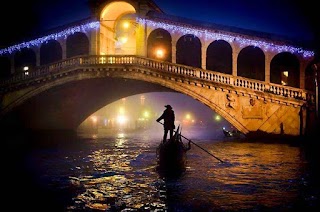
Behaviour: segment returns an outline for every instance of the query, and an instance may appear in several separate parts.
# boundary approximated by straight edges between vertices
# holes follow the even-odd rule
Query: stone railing
[[[0,89],[2,90],[7,87],[16,84],[22,83],[26,80],[31,80],[51,74],[67,72],[75,69],[76,68],[80,68],[101,65],[106,65],[110,66],[117,65],[127,65],[138,66],[151,69],[160,73],[166,72],[169,74],[173,74],[195,79],[200,79],[209,83],[229,85],[235,87],[248,89],[255,91],[265,92],[277,95],[303,100],[307,100],[314,99],[314,95],[309,93],[305,90],[271,83],[266,83],[262,81],[250,79],[212,71],[176,64],[133,55],[104,55],[94,56],[81,56],[67,59],[48,65],[42,66],[30,71],[17,74],[7,79],[0,81]]]

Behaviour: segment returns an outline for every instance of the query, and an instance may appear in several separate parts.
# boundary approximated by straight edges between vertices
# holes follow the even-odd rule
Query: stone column
[[[206,59],[207,61],[206,54],[208,45],[207,44],[205,40],[203,43],[201,41],[201,65],[202,69],[206,70]]]
[[[270,83],[270,67],[272,55],[270,53],[266,52],[265,55],[265,81],[266,83]]]
[[[94,30],[92,30],[89,34],[88,36],[89,40],[89,55],[99,55],[100,53],[100,40],[99,38],[100,34],[100,30],[98,29]]]
[[[240,48],[237,44],[233,44],[232,47],[232,74],[233,76],[237,76],[237,60],[239,53],[241,49]]]
[[[172,39],[172,63],[176,63],[176,49],[178,38],[177,36],[173,36]]]
[[[40,52],[40,48],[41,46],[37,47],[34,47],[32,48],[35,53],[36,57],[36,65],[37,67],[40,66],[40,56],[41,58]]]
[[[67,50],[66,43],[66,39],[61,39],[57,41],[60,43],[62,50],[62,60],[66,59],[67,57]]]

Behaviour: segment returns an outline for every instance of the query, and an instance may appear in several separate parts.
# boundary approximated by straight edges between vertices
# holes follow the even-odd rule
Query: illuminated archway
[[[166,30],[159,28],[151,32],[148,38],[147,51],[147,57],[161,60],[165,61],[172,62],[172,39],[170,33]]]
[[[135,8],[130,4],[126,2],[122,1],[117,1],[106,5],[101,12],[100,17],[100,54],[104,55],[113,54],[134,54],[135,52],[136,43],[134,31],[135,23],[134,15],[136,12]],[[124,22],[124,20],[128,21],[129,25],[127,28],[121,28],[120,23]],[[121,32],[118,30],[124,30]],[[126,37],[123,36],[126,35]]]

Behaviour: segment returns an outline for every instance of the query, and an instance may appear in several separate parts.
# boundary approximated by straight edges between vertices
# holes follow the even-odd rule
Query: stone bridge
[[[3,94],[1,116],[9,114],[21,105],[26,105],[27,111],[21,110],[17,113],[24,117],[24,123],[29,127],[49,129],[58,128],[75,130],[87,116],[94,112],[97,108],[91,106],[85,114],[80,114],[79,108],[86,106],[89,96],[97,96],[104,97],[117,90],[119,94],[110,100],[110,95],[106,101],[120,99],[124,95],[130,95],[141,92],[160,91],[165,87],[190,96],[208,106],[223,117],[244,134],[253,133],[259,131],[271,134],[277,134],[284,133],[290,135],[299,135],[305,126],[304,107],[309,94],[301,90],[248,79],[192,67],[135,56],[118,56],[88,56],[71,58],[39,69],[31,74],[14,77],[9,81],[1,84]],[[136,85],[131,81],[140,81],[147,82],[146,85]],[[125,91],[120,91],[122,86],[126,86],[132,93]],[[105,79],[100,82],[93,79]],[[100,102],[100,106],[109,102]],[[77,98],[73,95],[79,93]],[[161,86],[150,86],[152,84]]]
[[[296,136],[303,135],[310,124],[315,100],[312,71],[314,53],[280,39],[270,39],[270,35],[226,28],[214,25],[210,25],[166,15],[151,1],[106,1],[97,6],[91,18],[47,34],[39,38],[8,47],[0,50],[1,81],[0,86],[1,104],[0,119],[3,126],[20,126],[35,129],[54,129],[75,130],[89,115],[109,103],[134,94],[157,91],[173,91],[188,95],[206,105],[219,114],[247,136],[262,135],[281,135]],[[126,23],[126,29],[120,28]]]

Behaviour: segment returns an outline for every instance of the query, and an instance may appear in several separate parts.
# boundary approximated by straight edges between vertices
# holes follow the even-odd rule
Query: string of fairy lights
[[[271,42],[267,42],[262,40],[251,39],[239,36],[230,35],[225,33],[208,31],[209,30],[204,30],[183,26],[175,25],[167,23],[161,22],[138,18],[137,22],[141,24],[146,24],[149,26],[156,28],[161,28],[166,30],[172,33],[189,34],[196,35],[194,36],[200,37],[206,40],[224,40],[230,42],[228,43],[234,42],[238,42],[240,45],[240,47],[251,46],[259,47],[265,51],[273,51],[278,53],[283,52],[288,52],[292,53],[301,54],[304,58],[313,57],[315,52],[306,50],[302,48],[286,45],[279,45]]]
[[[225,33],[220,32],[212,31],[184,26],[175,25],[163,22],[155,21],[150,20],[142,18],[136,18],[137,23],[142,25],[146,24],[151,27],[156,28],[161,28],[166,30],[171,33],[190,34],[202,38],[206,40],[224,40],[230,43],[235,42],[239,43],[240,47],[251,46],[259,47],[265,51],[271,51],[279,53],[282,52],[288,52],[292,53],[301,54],[305,58],[314,57],[314,51],[304,50],[303,48],[286,45],[281,45],[256,39],[250,39],[243,36],[237,36]],[[16,51],[19,51],[24,48],[30,48],[36,46],[36,47],[53,39],[55,40],[68,37],[68,36],[77,32],[87,32],[93,30],[97,30],[100,26],[100,21],[95,21],[65,29],[60,32],[55,33],[26,42],[11,46],[0,50],[0,55],[10,54]]]
[[[0,55],[9,54],[10,54],[16,51],[19,51],[24,48],[28,48],[40,46],[40,45],[49,41],[50,40],[57,40],[61,38],[67,38],[68,36],[77,32],[87,32],[89,31],[98,29],[100,26],[100,22],[98,21],[94,21],[96,22],[91,22],[68,28],[56,33],[50,34],[27,42],[23,42],[19,44],[8,47],[0,50]]]

